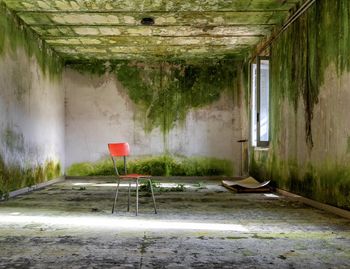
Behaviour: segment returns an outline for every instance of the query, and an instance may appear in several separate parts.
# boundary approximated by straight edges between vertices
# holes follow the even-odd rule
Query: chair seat
[[[126,174],[128,175],[123,175],[119,176],[119,178],[124,179],[136,179],[144,178],[148,178],[152,177],[148,175],[136,174]]]

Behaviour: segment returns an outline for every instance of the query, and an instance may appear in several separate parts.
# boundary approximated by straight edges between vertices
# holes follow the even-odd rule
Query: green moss
[[[327,69],[335,67],[338,77],[344,73],[350,71],[350,33],[349,29],[350,15],[350,1],[341,1],[324,0],[318,1],[303,15],[288,28],[273,44],[271,50],[271,147],[265,157],[259,152],[253,153],[250,168],[253,174],[260,180],[265,180],[267,175],[278,187],[321,202],[347,209],[350,209],[350,168],[348,164],[347,156],[338,155],[337,159],[318,161],[317,164],[310,160],[313,145],[312,128],[313,110],[318,101],[318,96],[324,82]],[[309,155],[302,161],[298,158],[304,150],[298,148],[300,144],[298,125],[301,113],[305,118],[305,126],[306,142]],[[294,109],[295,115],[283,114],[290,108],[281,110],[286,99]],[[304,114],[300,110],[299,100],[303,100]],[[290,120],[285,116],[295,117]]]
[[[130,159],[128,162],[128,173],[134,173],[147,174],[155,176],[200,176],[221,175],[232,176],[233,172],[233,168],[230,161],[213,158],[203,157],[177,157],[167,155],[163,156],[146,157],[137,159]],[[94,163],[77,163],[70,166],[67,170],[67,176],[96,176],[113,175],[115,174],[111,159],[104,159]],[[117,163],[118,170],[123,172],[123,163],[120,159]]]
[[[262,181],[267,178],[272,180],[272,184],[276,185],[280,188],[285,189],[292,192],[318,201],[324,203],[330,204],[345,209],[350,209],[350,169],[346,162],[344,163],[337,163],[333,160],[327,161],[319,165],[305,164],[299,164],[295,161],[287,160],[277,160],[276,155],[272,154],[266,159],[254,154],[251,161],[252,163],[251,174],[259,180]]]
[[[7,8],[4,3],[0,2],[0,56],[9,51],[15,54],[18,48],[22,48],[25,50],[29,57],[34,56],[36,59],[44,74],[48,74],[50,78],[57,78],[61,74],[63,66],[63,62],[49,47],[45,42],[41,40],[39,36],[23,23],[21,19],[14,13],[10,11]]]
[[[350,17],[350,1],[339,1],[325,0],[323,1],[316,1],[314,5],[302,16],[287,29],[273,45],[271,49],[271,86],[272,122],[273,136],[277,134],[280,128],[280,110],[281,100],[287,98],[297,112],[299,99],[302,98],[304,104],[305,114],[305,125],[306,141],[311,149],[313,145],[312,130],[313,108],[318,102],[318,97],[320,88],[324,82],[325,71],[332,64],[336,65],[338,75],[350,70],[350,59],[348,56],[350,53],[350,31],[349,27]]]
[[[54,161],[50,160],[43,164],[30,167],[22,167],[17,164],[6,165],[4,159],[0,154],[0,199],[7,196],[9,192],[25,187],[29,187],[34,185],[40,183],[59,177],[61,174],[61,167],[59,163]]]
[[[120,61],[121,62],[88,62],[79,64],[73,63],[68,63],[68,65],[82,72],[88,72],[100,75],[106,72],[115,73],[118,79],[124,87],[130,98],[140,109],[145,130],[150,131],[159,126],[164,135],[178,122],[183,122],[187,114],[191,109],[198,108],[208,105],[218,100],[224,91],[230,92],[232,97],[238,100],[241,92],[242,68],[242,63],[238,61],[228,60],[205,62],[201,61],[188,63],[184,62],[160,62],[148,63]]]

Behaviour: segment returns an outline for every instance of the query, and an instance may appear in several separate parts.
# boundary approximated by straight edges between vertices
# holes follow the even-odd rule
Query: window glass
[[[268,142],[269,140],[269,61],[267,60],[261,60],[260,63],[260,99],[259,97],[260,105],[260,138],[259,140],[264,142]]]
[[[252,146],[257,147],[267,147],[269,143],[269,60],[265,57],[258,57],[256,62],[252,63],[251,68],[251,140]]]
[[[256,101],[257,83],[256,79],[257,73],[257,66],[254,62],[251,67],[251,109],[252,107],[251,114],[251,124],[252,135],[251,139],[252,143],[252,146],[257,146],[257,112],[256,107],[257,109]]]

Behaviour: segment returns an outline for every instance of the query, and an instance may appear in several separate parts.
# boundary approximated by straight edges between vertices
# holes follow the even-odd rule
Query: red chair
[[[130,150],[128,143],[109,143],[108,146],[111,158],[112,159],[117,179],[117,184],[116,193],[112,209],[112,215],[115,210],[115,206],[118,199],[119,186],[121,180],[129,181],[128,198],[128,205],[127,212],[130,208],[130,195],[131,181],[136,181],[136,215],[138,215],[138,204],[139,198],[138,194],[139,186],[139,179],[148,179],[150,186],[152,195],[155,214],[157,214],[156,205],[153,190],[151,179],[151,176],[146,175],[134,174],[127,174],[126,156],[129,156]],[[123,157],[124,161],[124,175],[120,174],[117,168],[116,161],[116,157]]]

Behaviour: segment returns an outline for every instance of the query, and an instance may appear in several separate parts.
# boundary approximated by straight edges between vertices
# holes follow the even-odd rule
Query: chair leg
[[[139,185],[138,187],[139,183],[137,178],[136,183],[136,217],[138,214],[138,199],[139,201],[138,191]]]
[[[118,179],[117,188],[116,189],[116,193],[112,209],[112,215],[114,213],[115,205],[118,198],[119,187],[120,183],[120,179]]]
[[[155,214],[157,214],[156,205],[154,194],[153,189],[152,182],[150,178],[149,181],[149,182],[151,190],[153,201],[154,208]]]
[[[128,194],[128,205],[127,210],[129,213],[130,209],[130,193],[131,183],[129,183]]]

